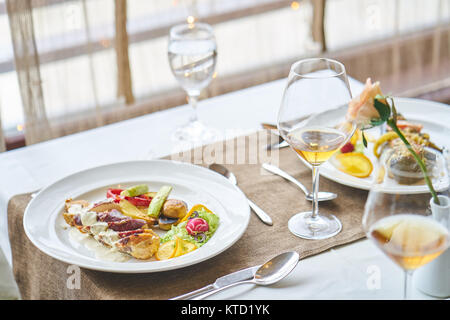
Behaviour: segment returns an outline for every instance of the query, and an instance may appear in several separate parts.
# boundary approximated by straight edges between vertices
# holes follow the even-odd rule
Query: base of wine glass
[[[196,121],[192,121],[185,125],[176,129],[172,136],[172,140],[180,142],[201,143],[208,143],[216,141],[219,135],[218,131],[212,128],[206,126],[202,123],[197,120]]]
[[[301,238],[317,240],[318,239],[325,239],[334,236],[340,232],[342,228],[342,224],[334,215],[326,214],[319,214],[316,218],[312,219],[312,212],[303,212],[297,214],[290,218],[288,225],[289,230],[295,235]]]

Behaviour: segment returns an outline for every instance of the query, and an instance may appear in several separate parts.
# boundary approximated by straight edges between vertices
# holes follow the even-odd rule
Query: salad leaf
[[[204,241],[198,241],[186,231],[186,226],[189,221],[185,221],[177,225],[173,225],[169,231],[162,237],[161,236],[160,242],[163,243],[168,241],[173,240],[177,237],[186,241],[193,243],[199,247],[203,245],[210,239],[217,229],[219,225],[219,220],[220,220],[218,216],[205,210],[200,210],[202,211],[198,211],[198,217],[203,219],[208,222],[209,226],[209,230],[204,233],[205,237]]]
[[[191,243],[196,243],[195,238],[188,234],[186,227],[187,222],[186,221],[176,225],[172,225],[171,229],[162,237],[161,236],[160,242],[162,243],[173,240],[177,237],[186,241],[193,242]]]

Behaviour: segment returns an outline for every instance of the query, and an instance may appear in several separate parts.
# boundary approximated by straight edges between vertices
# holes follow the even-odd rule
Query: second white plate
[[[399,113],[402,113],[408,121],[423,124],[423,132],[430,134],[430,138],[437,146],[450,148],[450,106],[443,104],[426,100],[407,98],[394,98],[395,105]],[[373,172],[368,178],[357,178],[340,171],[329,162],[325,162],[320,169],[320,175],[340,184],[364,190],[369,190],[373,182]],[[396,184],[389,188],[389,191],[403,193],[425,193],[429,191],[426,185],[410,186]],[[365,153],[371,160],[374,165],[376,160],[370,147]],[[439,186],[448,186],[448,175],[444,181],[439,182]]]

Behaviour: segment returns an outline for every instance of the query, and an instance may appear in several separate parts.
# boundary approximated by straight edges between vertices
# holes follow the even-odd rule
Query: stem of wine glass
[[[404,273],[404,299],[406,300],[411,299],[412,285],[412,274],[413,272],[409,270],[405,270]]]
[[[197,110],[197,104],[199,96],[199,95],[194,94],[190,93],[192,94],[188,94],[188,101],[190,106],[192,107],[193,111],[190,118],[190,122],[193,122],[198,121]]]
[[[312,209],[312,213],[311,218],[315,220],[318,216],[318,201],[319,181],[319,166],[312,165],[312,169],[313,183],[312,189],[313,187],[313,194]]]

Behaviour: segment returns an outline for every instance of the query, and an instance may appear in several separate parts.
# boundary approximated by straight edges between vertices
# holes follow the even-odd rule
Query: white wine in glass
[[[336,129],[330,128],[316,128],[312,127],[310,128],[304,128],[296,129],[288,133],[287,139],[292,148],[306,161],[312,165],[320,165],[329,159],[343,144],[346,141],[347,137],[344,133]]]
[[[208,127],[198,120],[196,108],[198,99],[202,90],[208,86],[212,80],[215,69],[217,57],[217,47],[215,37],[211,26],[204,23],[188,23],[175,26],[171,28],[169,37],[168,54],[169,63],[173,74],[181,86],[187,93],[189,103],[193,109],[190,118],[186,124],[177,129],[173,135],[174,140],[190,142],[194,143],[199,142],[210,142],[214,141],[217,135],[216,130]]]
[[[371,227],[368,236],[376,243],[379,248],[402,268],[408,270],[414,270],[433,260],[445,251],[448,246],[449,237],[447,229],[433,219],[418,215],[412,214],[400,214],[381,219]]]
[[[278,114],[278,129],[280,133],[302,160],[312,167],[313,179],[313,199],[312,210],[294,215],[288,222],[288,228],[296,236],[307,239],[323,239],[331,237],[340,232],[342,225],[338,218],[331,214],[319,212],[318,206],[319,176],[319,167],[325,162],[347,142],[353,134],[356,128],[356,124],[345,119],[348,103],[351,99],[351,94],[344,66],[339,61],[323,58],[315,58],[298,61],[292,65],[280,108]]]
[[[435,220],[430,214],[429,206],[431,194],[417,194],[399,193],[386,186],[386,180],[382,178],[379,182],[375,182],[370,191],[366,202],[363,219],[363,226],[368,238],[374,242],[390,259],[404,270],[404,299],[410,298],[410,281],[413,271],[432,261],[440,255],[449,247],[450,241],[448,226],[448,222]],[[377,174],[386,174],[380,165]]]

